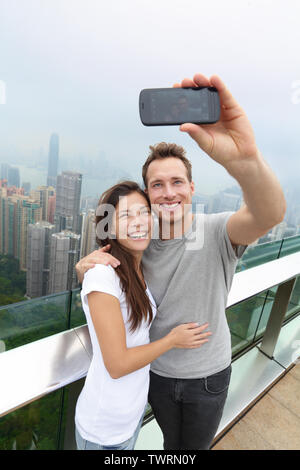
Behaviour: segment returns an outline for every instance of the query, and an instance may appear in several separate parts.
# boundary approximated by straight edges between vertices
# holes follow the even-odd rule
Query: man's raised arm
[[[199,125],[187,123],[180,126],[180,130],[189,134],[196,142],[213,160],[222,165],[239,184],[243,192],[245,205],[229,218],[227,225],[228,234],[232,244],[241,244],[246,245],[253,242],[283,220],[286,209],[286,203],[282,188],[274,173],[265,161],[256,145],[253,129],[245,113],[218,76],[214,75],[209,79],[203,75],[197,73],[193,79],[185,79],[179,84],[175,84],[174,87],[204,86],[213,86],[218,89],[221,107],[220,119],[217,123],[209,125]]]

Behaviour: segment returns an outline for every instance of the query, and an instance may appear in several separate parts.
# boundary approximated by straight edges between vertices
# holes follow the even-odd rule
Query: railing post
[[[275,349],[282,325],[288,306],[290,299],[296,279],[297,278],[293,278],[279,285],[270,314],[262,342],[259,348],[265,355],[272,359],[273,355]]]

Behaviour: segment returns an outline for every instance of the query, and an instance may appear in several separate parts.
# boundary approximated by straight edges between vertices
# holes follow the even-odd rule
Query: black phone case
[[[208,88],[211,93],[210,95],[211,99],[209,101],[210,120],[205,122],[201,121],[202,122],[190,120],[189,122],[201,125],[210,124],[214,124],[219,120],[220,116],[220,101],[218,92],[215,87],[186,87],[188,88],[197,89]],[[146,120],[144,115],[143,104],[143,89],[139,96],[139,112],[141,121],[143,125],[148,126],[177,126],[183,124],[188,121],[179,121],[171,123],[169,122],[159,122],[153,123]],[[157,88],[156,90],[160,91],[161,90],[165,90],[165,88]]]

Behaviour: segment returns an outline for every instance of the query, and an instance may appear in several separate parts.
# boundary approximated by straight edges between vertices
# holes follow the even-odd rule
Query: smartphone
[[[217,122],[220,116],[220,103],[218,91],[215,87],[190,87],[186,88],[165,88],[145,89],[140,92],[139,99],[139,110],[142,123],[146,126],[179,125],[184,123],[209,124]]]

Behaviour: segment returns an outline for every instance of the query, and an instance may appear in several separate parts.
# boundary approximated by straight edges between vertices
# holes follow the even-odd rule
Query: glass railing
[[[0,339],[2,342],[2,349],[8,350],[68,329],[68,320],[69,300],[70,294],[68,291],[48,296],[0,307]]]
[[[276,286],[250,299],[227,309],[226,314],[231,334],[232,350],[232,356],[233,358],[244,349],[261,339],[265,331],[278,286]],[[286,322],[292,317],[300,312],[300,275],[296,280],[295,284],[288,307],[285,317]]]
[[[300,251],[300,235],[297,235],[292,237],[286,238],[282,240],[282,245],[280,249],[279,257],[286,256],[294,253]]]
[[[240,354],[242,350],[249,347],[263,336],[272,307],[278,286],[274,287],[248,300],[227,309],[226,314],[231,334],[232,348],[232,357]],[[236,272],[251,268],[300,251],[300,235],[268,243],[248,247],[238,264]],[[298,277],[294,287],[285,318],[287,320],[300,311],[300,277]]]
[[[66,394],[65,387],[41,398],[1,418],[0,419],[0,450],[54,450],[62,448],[60,440],[64,428],[65,416],[65,407],[64,398]]]
[[[80,288],[71,291],[67,291],[52,295],[29,300],[0,307],[0,331],[1,351],[12,349],[23,345],[84,324],[86,323],[85,318],[81,304]]]
[[[0,339],[2,343],[1,351],[6,350],[85,324],[85,319],[81,305],[80,289],[76,289],[69,292],[65,292],[6,306],[0,308]],[[21,408],[0,419],[0,450],[11,449],[64,449],[66,413],[70,386],[67,386]],[[278,286],[227,309],[226,313],[232,340],[232,355],[233,359],[245,349],[250,347],[262,337],[271,311]],[[242,269],[247,269],[277,258],[288,255],[300,250],[300,236],[269,244],[258,245],[247,249],[242,261]],[[296,281],[286,314],[285,321],[300,313],[300,275]]]
[[[252,245],[248,247],[238,264],[236,272],[257,266],[265,263],[296,252],[300,251],[300,234],[295,236],[280,240],[277,240],[273,242],[264,243],[256,245]]]

